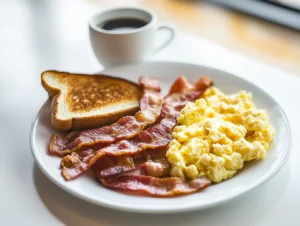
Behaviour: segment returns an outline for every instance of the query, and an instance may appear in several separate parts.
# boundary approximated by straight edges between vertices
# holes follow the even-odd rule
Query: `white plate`
[[[166,62],[147,62],[141,64],[122,66],[107,70],[105,73],[126,78],[135,82],[141,74],[154,77],[159,79],[164,90],[166,92],[171,83],[180,75],[186,76],[190,81],[194,81],[203,75],[209,75],[214,81],[216,86],[224,92],[229,94],[244,89],[253,93],[253,98],[257,106],[268,110],[271,122],[274,126],[277,132],[274,140],[264,160],[254,162],[249,164],[239,173],[231,179],[215,185],[210,186],[201,192],[185,196],[170,198],[158,198],[134,196],[124,194],[102,187],[94,178],[90,171],[75,180],[67,182],[61,177],[59,165],[61,159],[47,154],[47,147],[51,133],[58,133],[50,126],[50,101],[47,101],[41,108],[32,125],[30,139],[32,152],[35,159],[40,168],[47,177],[63,189],[76,196],[83,199],[102,206],[128,211],[153,213],[180,212],[207,208],[224,202],[232,199],[258,186],[273,176],[284,164],[288,158],[291,146],[291,130],[286,115],[276,101],[261,89],[247,81],[236,76],[217,70],[196,65]]]

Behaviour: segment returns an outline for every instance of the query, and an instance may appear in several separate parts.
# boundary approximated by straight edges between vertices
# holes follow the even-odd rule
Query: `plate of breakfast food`
[[[291,147],[291,130],[287,117],[278,103],[262,89],[248,81],[237,76],[218,70],[197,65],[171,62],[145,62],[136,64],[115,67],[94,75],[89,75],[52,71],[44,71],[41,76],[42,84],[49,97],[34,119],[31,129],[30,143],[33,155],[40,169],[50,180],[66,191],[84,200],[106,207],[135,212],[160,213],[171,213],[203,209],[223,203],[249,191],[271,178],[284,164],[288,158]]]

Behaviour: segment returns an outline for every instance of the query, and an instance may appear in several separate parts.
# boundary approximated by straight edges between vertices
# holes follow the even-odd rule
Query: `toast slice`
[[[104,75],[97,75],[75,74],[50,70],[42,73],[41,78],[42,85],[48,93],[50,98],[52,98],[51,121],[53,127],[64,132],[71,129],[84,129],[97,127],[117,121],[121,116],[133,114],[139,109],[139,101],[142,95],[142,88],[138,85],[124,79],[112,77]]]

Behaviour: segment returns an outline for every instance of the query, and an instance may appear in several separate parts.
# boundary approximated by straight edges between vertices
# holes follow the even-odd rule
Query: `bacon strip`
[[[106,167],[102,170],[99,173],[99,177],[104,178],[108,178],[124,173],[131,171],[135,169],[135,165],[132,157],[130,156],[120,156],[116,157],[112,156],[113,157],[107,157],[109,156],[105,155],[97,161],[98,166],[104,164],[101,162],[105,161],[109,161],[110,165],[111,166]],[[98,161],[101,160],[100,162]]]
[[[132,157],[130,156],[110,157],[106,155],[105,155],[96,161],[96,162],[93,166],[93,170],[96,177],[101,179],[105,179],[114,177],[134,170],[135,168],[134,162]]]
[[[144,88],[144,93],[140,101],[140,111],[133,116],[126,116],[122,117],[119,121],[109,126],[105,126],[95,129],[86,130],[82,131],[75,131],[70,133],[65,137],[61,137],[57,135],[53,134],[50,139],[50,143],[48,149],[49,153],[53,155],[62,156],[69,154],[74,151],[78,150],[84,146],[91,146],[95,144],[110,144],[122,139],[128,139],[135,136],[147,126],[155,122],[160,114],[162,106],[162,98],[160,93],[161,89],[157,80],[146,77],[140,77],[139,84]]]
[[[155,125],[139,133],[139,135],[129,140],[122,140],[93,152],[89,155],[82,158],[79,153],[73,152],[69,155],[64,157],[61,162],[62,174],[66,180],[72,180],[87,170],[100,158],[104,155],[114,156],[129,155],[136,154],[144,150],[150,149],[154,150],[166,147],[168,145],[172,138],[171,132],[176,124],[181,109],[190,101],[194,101],[201,96],[201,95],[208,87],[212,85],[212,81],[205,77],[203,77],[192,87],[183,77],[179,77],[173,85],[171,89],[180,85],[181,89],[176,89],[177,92],[169,94],[164,100],[163,107],[160,116]]]
[[[205,188],[212,182],[206,177],[202,177],[194,179],[190,181],[184,181],[176,177],[171,177],[162,179],[149,176],[137,175],[124,175],[126,176],[121,176],[115,179],[105,179],[97,178],[104,186],[120,190],[125,191],[141,192],[143,194],[158,197],[170,197],[179,195],[190,194],[196,192]]]
[[[97,168],[98,177],[104,179],[113,177],[132,171],[136,169],[135,165],[134,158],[138,158],[139,160],[143,156],[130,156],[126,155],[122,156],[113,156],[103,155],[100,159],[99,158],[93,166]],[[156,177],[162,177],[169,176],[170,164],[166,157],[166,152],[165,148],[160,150],[152,151],[146,151],[144,154],[144,158],[146,155],[146,162],[139,164],[139,170],[138,167],[136,171],[143,175],[146,175]],[[84,155],[80,155],[83,157],[88,155]]]
[[[170,167],[170,163],[168,161],[166,157],[166,149],[162,149],[160,150],[154,150],[156,151],[151,150],[146,152],[146,157],[147,161],[142,164],[140,164],[140,171],[142,175],[146,175],[159,178],[169,176]]]

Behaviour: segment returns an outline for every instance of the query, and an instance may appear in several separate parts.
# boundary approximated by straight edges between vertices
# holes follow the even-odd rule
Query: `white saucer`
[[[30,140],[32,153],[39,167],[48,178],[63,189],[77,197],[102,206],[133,212],[158,213],[172,213],[203,209],[223,203],[232,199],[256,187],[271,178],[284,164],[288,158],[291,147],[291,131],[289,123],[285,114],[277,102],[260,88],[241,78],[224,72],[202,66],[182,63],[160,62],[147,62],[133,65],[121,66],[109,69],[103,73],[126,78],[133,81],[137,81],[138,77],[142,75],[151,76],[160,80],[165,94],[171,83],[180,75],[183,75],[191,81],[196,81],[201,75],[207,75],[214,80],[215,86],[219,88],[224,92],[228,94],[244,89],[253,93],[253,99],[257,106],[261,108],[267,109],[271,123],[276,128],[276,134],[275,139],[271,146],[265,159],[248,164],[242,171],[232,178],[219,184],[210,186],[201,192],[185,196],[170,198],[158,198],[135,196],[123,194],[103,187],[95,180],[90,171],[73,181],[66,182],[61,176],[59,166],[60,158],[51,156],[47,154],[47,147],[51,133],[59,133],[51,127],[50,120],[50,101],[48,100],[41,108],[34,120],[31,129]]]

